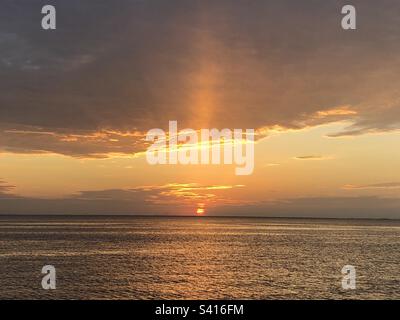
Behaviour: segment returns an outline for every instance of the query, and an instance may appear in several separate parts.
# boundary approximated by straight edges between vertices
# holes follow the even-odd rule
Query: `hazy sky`
[[[400,133],[400,2],[396,0],[331,1],[311,0],[229,0],[110,0],[26,1],[1,0],[0,8],[0,214],[129,214],[193,214],[200,206],[209,215],[217,214],[283,216],[366,217],[400,218]],[[262,136],[255,145],[255,170],[251,176],[235,176],[232,165],[183,165],[149,166],[144,155],[146,132],[153,128],[167,128],[169,120],[177,120],[179,128],[253,128]],[[57,31],[44,31],[41,27],[41,6],[52,3],[57,8]],[[357,8],[357,31],[341,29],[341,6],[351,3]]]

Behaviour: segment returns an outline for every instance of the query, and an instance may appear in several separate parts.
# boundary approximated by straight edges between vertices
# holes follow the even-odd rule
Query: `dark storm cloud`
[[[43,31],[40,26],[41,6],[49,2],[40,0],[21,1],[2,0],[0,19],[0,148],[7,151],[20,152],[56,152],[75,156],[104,154],[117,149],[123,152],[135,152],[144,145],[128,146],[123,139],[99,143],[81,140],[73,142],[60,136],[75,134],[91,135],[100,130],[127,131],[146,131],[155,127],[166,127],[169,120],[177,120],[183,126],[250,128],[278,125],[290,128],[302,128],[319,111],[349,104],[356,113],[354,125],[344,132],[331,134],[337,136],[398,129],[400,119],[400,94],[398,90],[400,63],[399,19],[400,3],[394,0],[374,1],[352,1],[358,11],[358,31],[343,31],[340,27],[342,1],[275,1],[181,0],[113,1],[87,0],[51,1],[57,8],[57,31]],[[9,129],[50,132],[53,136],[33,134],[15,135]],[[203,95],[210,105],[201,109]],[[207,124],[195,120],[206,115]],[[333,121],[333,118],[320,118],[319,122]]]

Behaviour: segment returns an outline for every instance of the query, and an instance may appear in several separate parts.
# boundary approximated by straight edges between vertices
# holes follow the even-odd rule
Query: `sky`
[[[362,218],[400,218],[400,147],[400,2],[396,0],[350,0],[357,10],[357,30],[341,29],[341,8],[350,1],[290,0],[218,0],[129,0],[45,0],[2,0],[0,14],[0,214],[118,214],[219,215]],[[153,128],[168,129],[168,122],[175,120],[180,128],[254,129],[256,133],[254,173],[247,176],[235,176],[234,165],[150,165],[146,160],[146,133]],[[53,4],[57,11],[57,30],[41,29],[41,7],[47,4]]]

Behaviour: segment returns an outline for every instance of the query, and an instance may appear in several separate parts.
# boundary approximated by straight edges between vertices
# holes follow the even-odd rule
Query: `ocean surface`
[[[248,299],[400,299],[400,221],[395,221],[235,218],[188,217],[184,218],[158,217],[0,217],[0,299]],[[42,275],[41,270],[44,265],[53,265],[56,269],[56,290],[43,290],[41,286]],[[342,277],[341,270],[344,265],[356,266],[356,290],[343,290],[341,285]]]

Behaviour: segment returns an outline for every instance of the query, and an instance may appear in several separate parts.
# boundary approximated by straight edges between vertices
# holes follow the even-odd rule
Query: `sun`
[[[197,208],[196,214],[199,215],[203,215],[205,211],[204,208]]]

